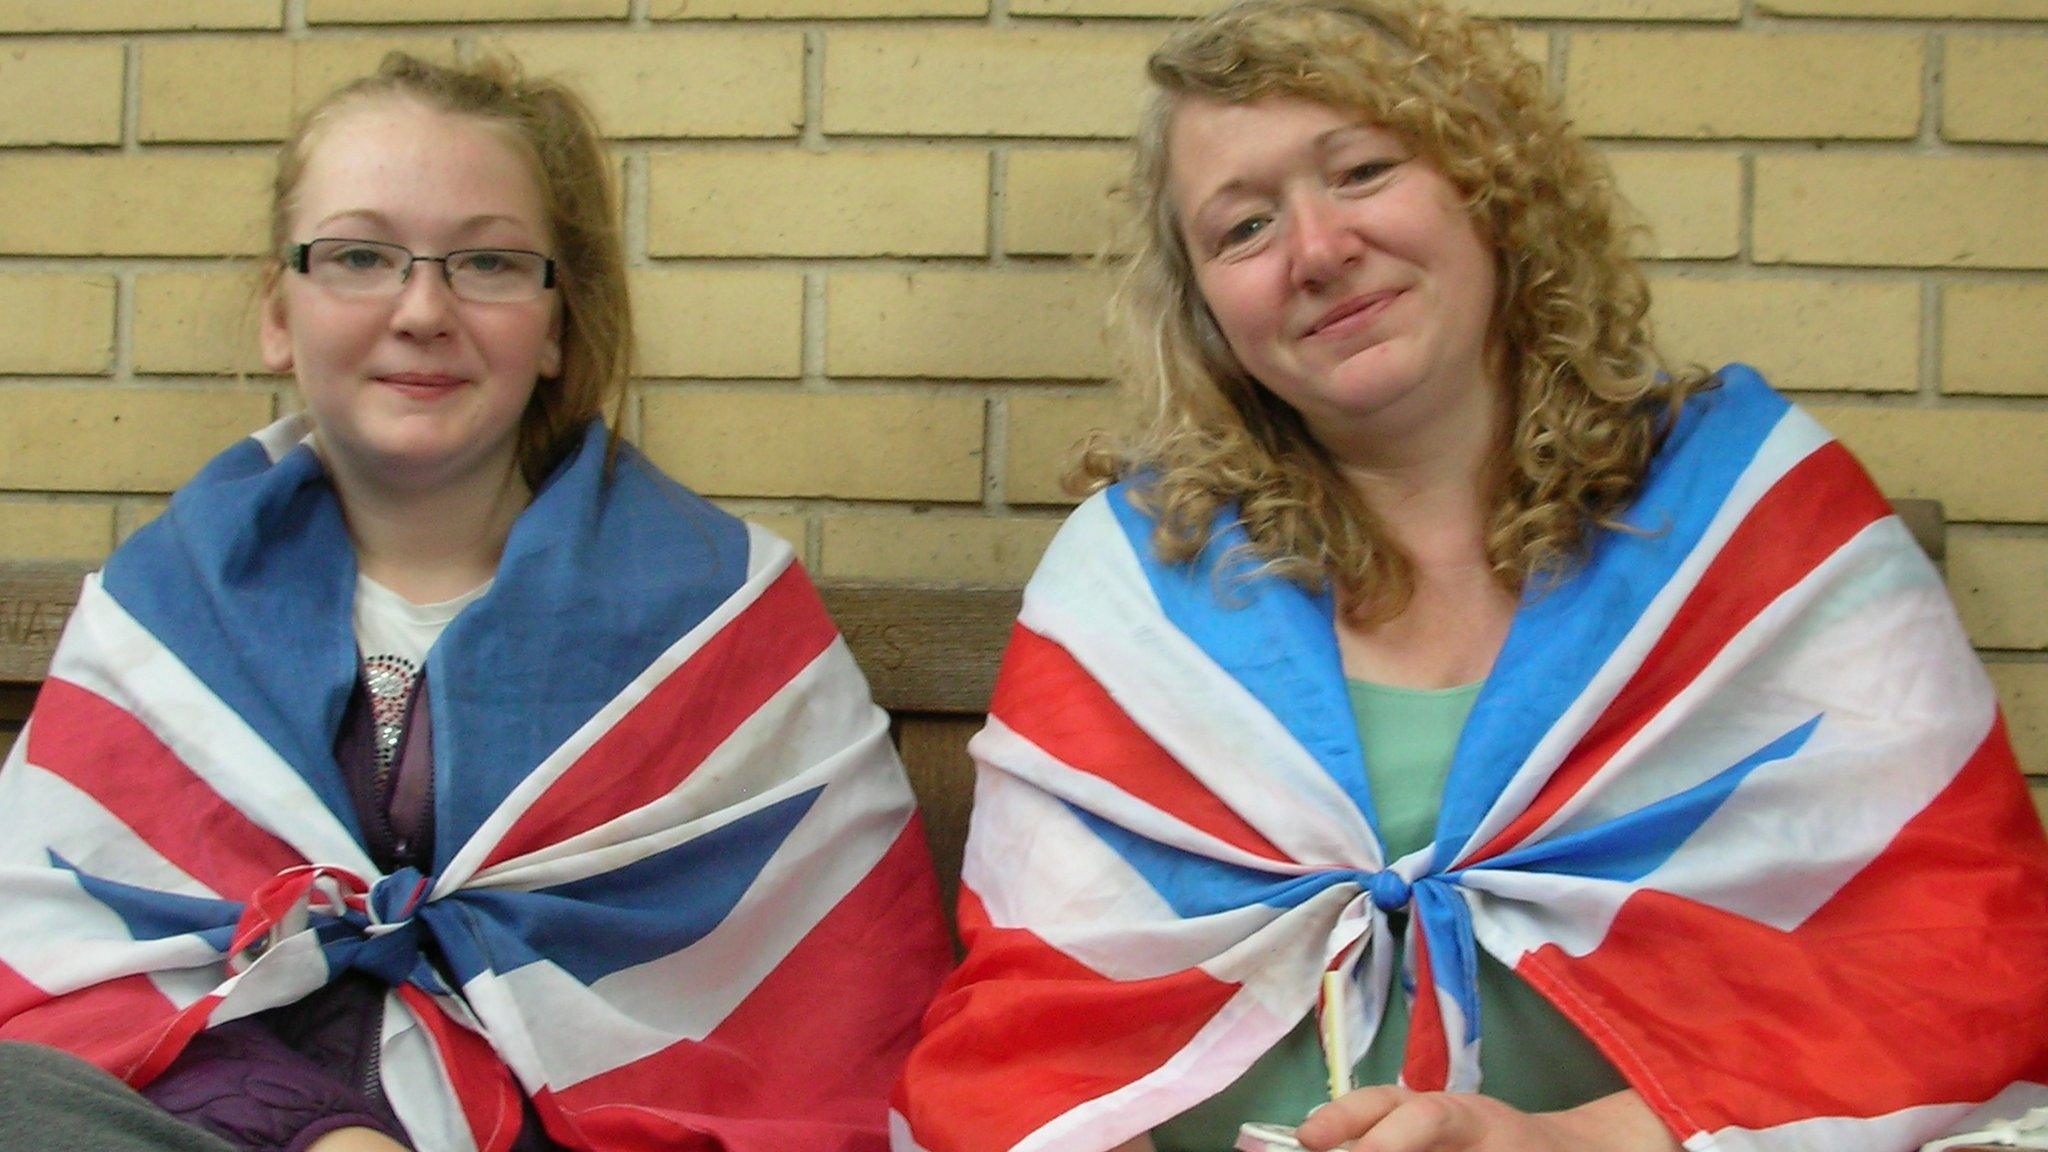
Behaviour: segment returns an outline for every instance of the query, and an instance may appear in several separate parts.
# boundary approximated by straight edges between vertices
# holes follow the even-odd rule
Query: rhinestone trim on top
[[[395,655],[382,654],[363,658],[364,677],[369,693],[374,724],[376,765],[380,776],[389,771],[404,732],[413,687],[419,675],[418,667],[411,662]]]

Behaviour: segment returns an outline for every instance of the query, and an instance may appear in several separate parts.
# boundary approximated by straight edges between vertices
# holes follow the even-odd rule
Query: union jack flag
[[[527,1095],[555,1141],[575,1149],[875,1150],[885,1146],[887,1093],[949,954],[920,827],[881,712],[787,545],[710,507],[625,449],[608,476],[599,426],[516,523],[492,588],[450,624],[426,660],[435,753],[436,856],[430,872],[381,873],[368,858],[331,748],[356,676],[353,557],[339,510],[299,427],[275,427],[225,452],[86,584],[32,717],[0,774],[0,1036],[65,1047],[141,1086],[160,1073],[198,1030],[303,998],[349,968],[387,981],[381,1083],[418,1148],[493,1151],[510,1145]]]
[[[971,746],[981,769],[960,901],[967,960],[935,1004],[898,1096],[897,1148],[1098,1152],[1162,1123],[1229,1085],[1315,1007],[1325,971],[1344,974],[1349,1061],[1364,1055],[1393,980],[1413,994],[1403,1082],[1427,1090],[1479,1088],[1477,948],[1522,975],[1593,1042],[1690,1150],[1908,1150],[1932,1135],[2048,1101],[2048,856],[1991,691],[1934,570],[1849,453],[1739,365],[1685,407],[1620,530],[1601,532],[1580,569],[1528,591],[1458,743],[1431,846],[1385,860],[1325,596],[1258,574],[1229,523],[1193,565],[1162,565],[1148,546],[1152,523],[1121,486],[1089,500],[1062,530],[1028,589],[985,730]],[[1403,972],[1394,971],[1389,912],[1408,910]]]

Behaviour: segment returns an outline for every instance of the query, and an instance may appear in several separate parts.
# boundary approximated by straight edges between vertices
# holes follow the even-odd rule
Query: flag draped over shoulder
[[[1477,948],[1515,969],[1593,1041],[1692,1150],[1908,1150],[1933,1134],[2048,1100],[2048,853],[1989,687],[1934,570],[1848,452],[1739,365],[1686,405],[1626,518],[1632,530],[1602,532],[1573,576],[1527,594],[1457,746],[1432,844],[1398,861],[1383,858],[1326,597],[1253,573],[1230,524],[1193,565],[1163,566],[1147,547],[1152,525],[1120,486],[1087,501],[1063,528],[1029,587],[976,757],[981,769],[962,885],[966,963],[935,1004],[899,1095],[898,1149],[1103,1150],[1224,1089],[1316,1006],[1324,971],[1348,973],[1350,1060],[1363,1056],[1391,980],[1414,992],[1404,1080],[1411,1088],[1473,1090],[1478,1078]],[[1394,971],[1387,912],[1408,910],[1405,971]]]
[[[282,424],[225,452],[87,583],[30,721],[0,774],[0,1036],[64,1047],[140,1085],[159,1074],[198,1030],[302,998],[351,968],[388,982],[380,1068],[386,1092],[419,1149],[502,1150],[517,1133],[523,1091],[556,1141],[577,1149],[874,1150],[885,1145],[886,1095],[948,954],[920,826],[880,710],[789,548],[674,485],[628,447],[607,479],[605,430],[596,424],[515,525],[492,588],[449,625],[426,659],[435,755],[434,869],[381,874],[366,855],[332,748],[356,675],[353,553],[316,457]]]

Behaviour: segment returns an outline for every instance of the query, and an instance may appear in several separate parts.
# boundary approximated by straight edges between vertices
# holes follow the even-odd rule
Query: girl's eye
[[[331,260],[336,264],[351,271],[364,271],[377,269],[389,265],[391,260],[388,254],[376,248],[365,246],[360,246],[341,249],[332,255]]]

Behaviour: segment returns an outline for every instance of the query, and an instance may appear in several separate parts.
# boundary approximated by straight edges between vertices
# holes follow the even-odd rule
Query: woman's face
[[[1242,367],[1302,416],[1314,436],[1341,461],[1366,461],[1490,429],[1502,391],[1497,359],[1487,347],[1496,292],[1495,253],[1465,209],[1455,185],[1396,136],[1329,106],[1298,98],[1273,98],[1238,104],[1188,97],[1175,112],[1167,133],[1169,191],[1201,296]]]
[[[337,481],[427,491],[478,477],[497,481],[514,467],[519,422],[539,378],[560,371],[560,306],[553,290],[529,300],[475,303],[455,297],[439,263],[417,263],[395,296],[348,295],[289,269],[264,303],[261,340],[265,364],[273,371],[293,373],[315,424],[315,440]],[[525,158],[484,121],[384,98],[345,110],[317,136],[300,181],[289,225],[292,243],[339,238],[384,242],[430,257],[466,249],[522,249],[553,255],[541,195]]]

